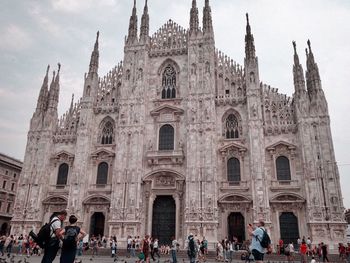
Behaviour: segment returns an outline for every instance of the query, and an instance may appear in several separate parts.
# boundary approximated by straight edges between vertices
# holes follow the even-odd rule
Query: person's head
[[[312,255],[312,259],[315,259],[314,255],[313,257]]]
[[[265,225],[264,221],[261,219],[259,220],[257,225],[259,226],[257,227],[264,227]]]
[[[60,220],[61,221],[63,222],[63,220],[64,222],[67,216],[67,211],[65,210],[63,210],[61,211],[57,214],[57,216]]]
[[[71,215],[69,218],[69,223],[71,224],[75,224],[77,221],[77,217],[75,215]]]

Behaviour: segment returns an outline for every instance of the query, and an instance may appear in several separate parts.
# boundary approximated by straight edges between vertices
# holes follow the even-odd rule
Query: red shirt
[[[304,255],[306,254],[308,249],[306,244],[301,244],[300,249],[300,253]]]

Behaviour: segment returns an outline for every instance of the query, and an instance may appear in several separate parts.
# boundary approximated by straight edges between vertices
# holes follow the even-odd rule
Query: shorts
[[[257,261],[263,261],[264,257],[264,253],[262,253],[255,249],[252,250],[252,255],[254,256],[254,260]]]

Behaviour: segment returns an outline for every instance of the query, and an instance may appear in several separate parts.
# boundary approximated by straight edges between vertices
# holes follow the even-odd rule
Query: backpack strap
[[[54,230],[52,226],[52,224],[58,221],[60,221],[58,218],[54,220],[53,220],[49,223],[50,227],[50,237],[51,239],[53,234],[54,234]],[[53,233],[51,234],[51,229]]]
[[[263,232],[263,236],[265,234],[266,230],[264,228],[260,227],[258,228],[261,229]],[[255,236],[257,241],[259,241],[261,244],[262,240],[259,239],[258,236],[259,235]]]

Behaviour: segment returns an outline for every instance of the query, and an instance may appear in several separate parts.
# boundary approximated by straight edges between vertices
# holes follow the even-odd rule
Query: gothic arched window
[[[63,186],[67,184],[67,183],[69,168],[68,164],[64,163],[59,166],[57,180],[57,185]]]
[[[108,175],[108,171],[109,167],[107,163],[105,162],[103,162],[98,165],[97,175],[96,184],[99,185],[103,185],[107,184]]]
[[[108,121],[104,124],[102,131],[101,138],[101,144],[112,144],[113,142],[114,131],[112,122]]]
[[[276,160],[276,164],[277,180],[282,181],[289,181],[291,180],[290,163],[288,158],[284,156],[279,156]]]
[[[230,158],[227,163],[227,178],[228,182],[240,182],[241,180],[240,163],[240,161],[236,158]]]
[[[159,150],[174,150],[174,129],[172,126],[167,124],[168,125],[164,125],[160,128],[159,135]]]
[[[176,72],[173,66],[169,64],[164,70],[163,72],[162,79],[162,99],[169,99],[176,98]]]
[[[233,114],[231,114],[227,117],[226,122],[226,126],[225,124],[226,132],[226,138],[228,139],[232,139],[239,138],[239,128],[238,121],[235,115]]]

